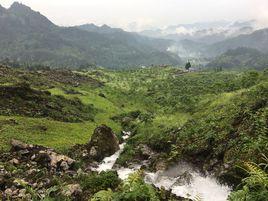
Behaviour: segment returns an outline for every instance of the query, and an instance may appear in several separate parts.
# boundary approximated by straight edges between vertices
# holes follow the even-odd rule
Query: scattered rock
[[[11,140],[12,150],[13,151],[17,151],[21,150],[29,148],[28,147],[28,145],[20,141],[13,139]]]
[[[19,160],[18,160],[15,158],[14,158],[8,162],[14,165],[18,165],[19,164]]]
[[[76,197],[76,198],[81,195],[82,191],[81,186],[78,184],[70,184],[68,185],[67,185],[63,191],[63,195],[70,197]]]
[[[26,189],[20,189],[19,192],[18,197],[23,198],[26,196]]]
[[[56,153],[53,149],[51,149],[41,146],[35,145],[29,145],[20,141],[16,140],[12,140],[11,142],[12,148],[11,147],[11,152],[18,157],[19,157],[19,159],[15,158],[9,161],[11,162],[9,163],[15,164],[19,164],[19,160],[21,160],[28,163],[25,165],[30,167],[30,163],[33,165],[37,164],[43,167],[47,167],[49,170],[54,171],[64,171],[68,170],[72,167],[75,162],[76,161],[67,156]]]
[[[67,156],[59,154],[51,150],[43,150],[39,152],[39,157],[38,155],[36,161],[46,166],[51,170],[54,171],[64,171],[68,170],[74,163],[76,161],[72,159]]]

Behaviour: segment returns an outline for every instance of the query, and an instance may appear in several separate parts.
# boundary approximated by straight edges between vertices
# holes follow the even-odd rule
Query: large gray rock
[[[116,136],[113,132],[111,128],[105,125],[100,125],[102,126],[97,127],[94,132],[89,143],[86,146],[89,154],[91,158],[93,158],[95,160],[100,161],[104,158],[112,155],[117,151],[119,150],[119,141]]]

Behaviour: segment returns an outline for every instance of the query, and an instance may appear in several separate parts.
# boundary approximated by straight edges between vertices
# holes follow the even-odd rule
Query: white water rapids
[[[145,173],[146,175],[144,179],[146,183],[152,184],[159,188],[163,187],[167,190],[171,190],[173,194],[181,197],[193,199],[200,198],[205,201],[226,201],[231,191],[229,187],[219,184],[216,179],[210,176],[205,177],[195,171],[189,166],[187,164],[181,163],[176,166],[169,169],[163,172],[159,171],[155,173],[147,172]],[[120,150],[113,155],[104,159],[96,170],[99,172],[103,171],[112,170],[115,163],[118,158],[122,152],[126,143],[120,144]],[[130,168],[123,168],[115,169],[122,180],[126,179],[130,174],[140,169],[141,165],[137,165]],[[187,172],[190,178],[190,182],[180,182],[181,175],[185,174]],[[130,133],[128,132],[123,132],[125,141],[129,137]]]

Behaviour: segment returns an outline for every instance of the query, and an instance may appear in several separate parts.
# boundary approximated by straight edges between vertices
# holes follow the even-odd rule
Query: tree
[[[191,63],[188,61],[185,66],[185,69],[188,70],[191,68]]]

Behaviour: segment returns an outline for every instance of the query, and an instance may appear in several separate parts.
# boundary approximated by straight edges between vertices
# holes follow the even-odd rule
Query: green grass
[[[121,112],[121,110],[114,105],[108,100],[99,96],[97,91],[94,91],[88,87],[89,88],[85,87],[82,89],[77,90],[84,95],[68,95],[64,93],[64,91],[58,88],[54,88],[49,90],[53,95],[61,95],[67,98],[71,99],[77,97],[85,104],[93,104],[98,111],[94,119],[94,122],[91,121],[79,123],[68,123],[50,120],[43,118],[33,118],[10,116],[1,116],[0,120],[15,119],[18,123],[18,125],[5,125],[0,129],[1,133],[0,138],[0,144],[2,144],[4,149],[9,148],[9,143],[10,139],[18,139],[28,143],[38,144],[50,147],[57,149],[61,151],[66,149],[78,143],[84,143],[88,142],[94,130],[97,126],[101,124],[105,124],[111,127],[114,131],[118,133],[121,129],[120,125],[109,118]],[[45,132],[37,128],[43,126],[48,129]]]
[[[90,76],[106,84],[102,87],[93,87],[89,85],[82,85],[78,87],[64,86],[58,83],[54,88],[48,89],[52,95],[60,95],[68,99],[79,98],[84,105],[93,105],[97,111],[94,117],[94,122],[72,123],[66,123],[45,119],[21,117],[8,117],[2,116],[1,119],[14,118],[20,123],[17,125],[3,125],[1,129],[0,144],[6,149],[11,138],[21,139],[26,142],[34,143],[52,147],[61,150],[63,150],[77,143],[84,143],[88,141],[96,126],[103,124],[110,126],[118,134],[121,129],[120,122],[115,122],[110,118],[125,113],[138,110],[145,114],[147,113],[152,114],[153,118],[149,123],[143,123],[138,125],[138,142],[146,143],[149,140],[166,140],[164,133],[173,128],[182,127],[188,120],[201,113],[220,104],[229,104],[233,96],[244,91],[246,87],[250,87],[261,80],[266,80],[261,74],[251,73],[225,72],[218,73],[208,72],[182,74],[176,75],[182,70],[174,68],[151,68],[143,69],[115,71],[100,69],[82,73],[80,74]],[[41,125],[48,127],[47,131],[42,131],[35,128]],[[65,89],[77,91],[79,94],[67,94]],[[33,84],[33,88],[44,88],[46,87]],[[102,92],[106,97],[98,96]]]
[[[51,147],[55,148],[59,150],[63,150],[77,143],[83,143],[87,142],[90,138],[95,127],[96,127],[96,123],[89,122],[79,123],[68,123],[49,120],[42,118],[38,118],[16,117],[14,116],[10,117],[4,116],[0,116],[0,122],[7,120],[12,119],[16,120],[17,124],[13,125],[5,124],[1,126],[1,131],[0,140],[5,150],[9,147],[8,142],[9,144],[10,139],[17,139],[29,143],[37,144]],[[44,130],[44,128],[48,130]]]

